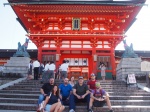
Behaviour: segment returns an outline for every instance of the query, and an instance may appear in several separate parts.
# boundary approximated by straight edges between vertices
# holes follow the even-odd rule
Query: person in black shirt
[[[84,80],[82,76],[80,76],[78,80],[78,83],[74,85],[76,86],[73,87],[73,94],[70,95],[69,101],[69,105],[70,111],[68,112],[75,112],[75,103],[82,102],[87,102],[87,111],[89,108],[90,94],[89,89],[88,91],[88,87],[85,83],[84,85]]]
[[[41,105],[42,102],[42,100],[43,102],[45,98],[48,94],[49,96],[49,94],[52,90],[54,86],[54,78],[50,78],[49,81],[49,83],[45,83],[41,88],[40,91],[41,93],[38,100],[38,107],[40,103]]]
[[[52,112],[62,112],[63,111],[65,107],[61,104],[59,97],[59,93],[58,86],[55,85],[52,91],[49,95],[47,95],[45,100],[44,103],[42,110],[46,109],[45,110],[45,111]]]

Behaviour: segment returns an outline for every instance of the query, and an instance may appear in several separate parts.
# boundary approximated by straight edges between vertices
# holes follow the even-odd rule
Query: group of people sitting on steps
[[[87,111],[89,112],[93,112],[92,107],[103,107],[105,103],[106,103],[109,109],[109,112],[114,112],[112,109],[108,93],[103,89],[102,88],[99,81],[96,80],[95,76],[96,75],[92,73],[91,75],[91,79],[86,83],[84,82],[84,78],[81,76],[78,77],[78,82],[73,84],[73,82],[69,83],[69,79],[68,78],[64,78],[64,82],[58,86],[55,83],[54,78],[50,78],[49,81],[49,83],[45,83],[41,88],[41,93],[38,100],[38,107],[37,112],[62,112],[65,108],[65,106],[69,105],[69,112],[75,112],[76,108],[76,103],[85,102],[87,103]]]

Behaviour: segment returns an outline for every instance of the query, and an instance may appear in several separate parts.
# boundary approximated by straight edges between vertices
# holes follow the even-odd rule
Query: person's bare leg
[[[56,103],[52,105],[51,104],[50,111],[50,112],[54,112],[55,109],[57,105],[57,103]]]
[[[112,109],[110,100],[108,96],[107,96],[105,100],[110,111]]]
[[[66,107],[62,105],[59,109],[58,112],[63,112],[63,111],[65,108]]]
[[[89,107],[89,109],[91,109],[93,105],[94,99],[92,98],[90,98]]]
[[[57,102],[59,103],[56,103],[56,108],[55,106],[54,112],[60,112],[57,110],[59,110],[62,105],[61,106],[61,102]]]

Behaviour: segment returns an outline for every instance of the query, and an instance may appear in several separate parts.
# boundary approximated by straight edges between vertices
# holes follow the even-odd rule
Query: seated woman
[[[61,104],[59,97],[59,91],[58,86],[55,85],[52,91],[52,93],[50,93],[50,95],[46,97],[45,101],[44,102],[43,109],[42,107],[43,112],[44,112],[44,110],[45,108],[45,111],[50,112],[62,112],[63,111],[65,107]]]
[[[72,76],[69,82],[69,83],[73,88],[76,83],[76,81],[75,81],[73,76]]]

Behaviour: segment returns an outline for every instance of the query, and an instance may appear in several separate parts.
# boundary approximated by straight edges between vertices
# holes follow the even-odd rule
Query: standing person
[[[43,109],[42,108],[43,112],[45,110],[47,112],[62,112],[63,111],[65,107],[61,104],[59,97],[59,93],[58,86],[55,85],[54,88],[53,88],[51,93],[47,96],[46,97],[46,98],[44,102]]]
[[[64,81],[64,83],[59,86],[60,95],[59,95],[61,100],[63,104],[64,105],[68,105],[69,104],[69,100],[70,96],[72,93],[72,87],[69,83],[69,79],[67,78],[65,78]]]
[[[45,66],[44,70],[46,73],[49,69],[50,61],[47,61],[46,65]]]
[[[96,77],[94,73],[91,74],[91,79],[89,80],[87,84],[90,91],[95,90],[96,89],[95,85],[96,81]]]
[[[105,80],[106,74],[105,72],[106,68],[103,62],[100,66],[101,72],[102,80]]]
[[[41,83],[46,82],[48,82],[50,78],[49,72],[50,70],[49,69],[50,61],[47,61],[47,64],[45,66],[44,71],[42,75],[42,78]]]
[[[41,88],[40,91],[41,93],[38,100],[38,106],[43,102],[41,101],[45,101],[44,100],[47,95],[49,95],[49,94],[52,90],[54,86],[54,78],[50,78],[49,81],[49,83],[45,83]]]
[[[75,112],[75,103],[82,102],[87,102],[87,111],[89,108],[90,95],[89,92],[88,87],[85,83],[84,85],[84,80],[82,76],[80,76],[77,85],[76,83],[73,89],[73,94],[70,95],[69,104],[70,111],[68,112]]]
[[[65,60],[63,60],[63,64],[61,64],[60,69],[61,76],[59,77],[62,79],[67,78],[68,65]]]
[[[32,78],[32,74],[33,62],[31,59],[28,67],[28,79],[31,79]]]
[[[73,88],[76,83],[73,76],[72,76],[69,82],[69,83]]]
[[[56,79],[60,79],[60,65],[59,65],[56,71],[55,78]]]
[[[38,80],[39,70],[40,64],[38,60],[36,59],[33,63],[34,75],[34,80]]]
[[[44,70],[44,65],[41,61],[40,63],[39,72],[39,77],[40,79]]]
[[[50,65],[48,67],[49,71],[49,75],[50,79],[52,76],[54,79],[54,71],[56,68],[56,67],[53,61],[50,61]]]
[[[89,111],[87,112],[94,112],[92,110],[92,106],[99,107],[103,107],[106,102],[109,109],[109,112],[114,112],[112,109],[109,97],[109,94],[103,89],[101,87],[99,82],[94,83],[96,84],[95,87],[96,85],[96,89],[92,91],[89,105]]]

